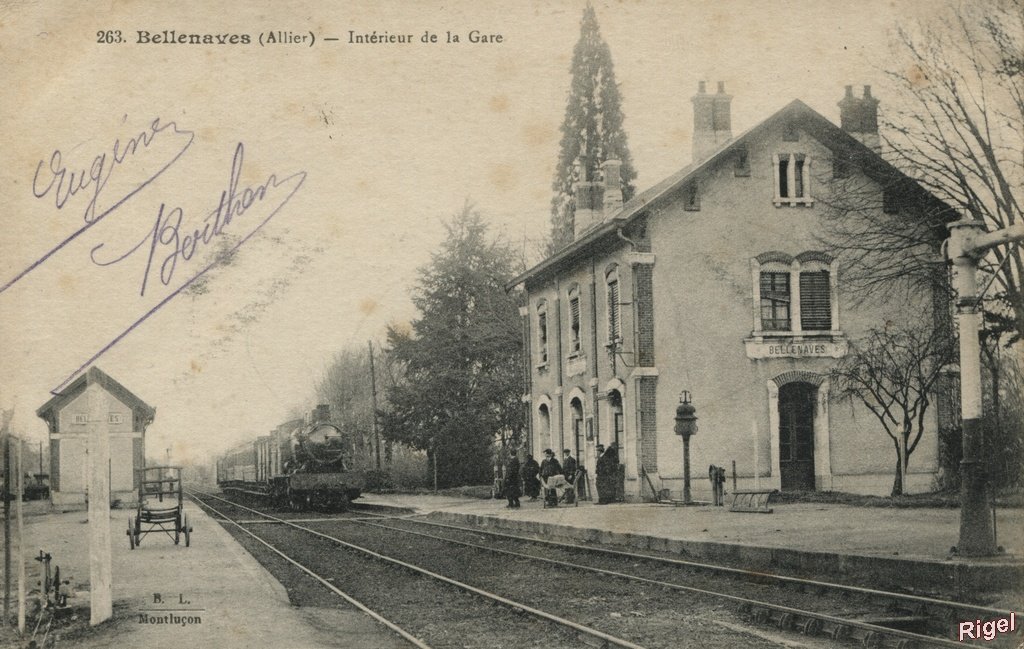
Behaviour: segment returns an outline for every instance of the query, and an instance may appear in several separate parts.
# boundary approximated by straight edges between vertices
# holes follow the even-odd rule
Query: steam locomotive
[[[223,491],[248,494],[268,499],[281,506],[287,506],[295,510],[343,508],[360,495],[364,484],[363,477],[350,467],[352,456],[351,438],[330,421],[329,406],[319,404],[307,419],[296,419],[280,425],[267,435],[235,447],[216,460],[216,482]]]

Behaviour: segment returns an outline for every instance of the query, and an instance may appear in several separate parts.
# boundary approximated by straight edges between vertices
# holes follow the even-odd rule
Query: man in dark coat
[[[572,457],[570,449],[563,449],[564,456],[562,464],[563,472],[567,480],[572,481],[575,475],[577,468],[577,461]]]
[[[563,473],[561,465],[555,457],[554,451],[550,449],[544,449],[545,458],[540,465],[540,475],[546,483],[556,476],[562,477]],[[545,500],[549,506],[557,505],[557,491],[553,488],[547,488],[545,495]]]
[[[578,464],[576,459],[572,457],[570,449],[563,449],[563,456],[564,454],[562,465],[564,475],[567,481],[572,484],[576,476]],[[569,487],[564,493],[561,500],[569,505],[575,502],[576,495],[574,487]]]
[[[598,504],[609,504],[615,500],[617,476],[619,463],[617,450],[614,444],[605,450],[598,459],[596,468],[597,478]]]
[[[516,454],[512,453],[506,463],[505,468],[505,491],[508,502],[507,508],[519,508],[520,504],[519,500],[520,494],[520,465]]]
[[[523,481],[525,495],[529,496],[531,500],[536,500],[540,492],[540,484],[538,477],[540,470],[540,466],[532,455],[527,455],[526,459],[521,468],[521,473]]]

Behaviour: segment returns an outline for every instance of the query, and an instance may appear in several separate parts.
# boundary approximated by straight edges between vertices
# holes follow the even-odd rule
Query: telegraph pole
[[[1024,223],[986,233],[984,221],[970,219],[965,216],[961,219],[948,225],[950,236],[947,242],[947,256],[955,267],[954,284],[957,294],[956,302],[960,352],[960,376],[962,419],[961,512],[958,552],[962,556],[988,556],[997,553],[992,512],[986,490],[986,477],[982,464],[982,439],[981,432],[982,398],[979,332],[981,321],[976,273],[980,259],[992,248],[1004,244],[1012,244],[1024,240]]]
[[[381,462],[380,441],[377,423],[377,398],[373,349],[373,345],[372,341],[368,341],[371,382],[372,413],[371,422],[372,432],[374,440],[376,468],[381,470]]]

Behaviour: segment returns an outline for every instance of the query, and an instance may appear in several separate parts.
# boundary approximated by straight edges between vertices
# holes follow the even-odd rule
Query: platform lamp
[[[691,402],[691,393],[684,389],[680,394],[680,402],[676,409],[674,432],[682,437],[683,443],[683,461],[684,479],[683,498],[684,504],[691,504],[690,471],[689,441],[691,436],[697,433],[697,418],[695,414],[695,408]]]

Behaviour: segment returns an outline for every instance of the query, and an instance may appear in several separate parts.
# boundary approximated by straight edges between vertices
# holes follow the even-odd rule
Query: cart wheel
[[[178,546],[180,539],[180,534],[182,527],[182,516],[179,508],[179,511],[176,516],[175,522],[174,539],[174,544]]]
[[[136,546],[135,537],[133,533],[132,519],[129,516],[128,527],[126,533],[129,537],[130,549],[134,550]]]
[[[182,525],[185,541],[185,546],[190,548],[190,538],[191,528],[188,521],[187,516],[185,516],[183,522],[183,527]]]

